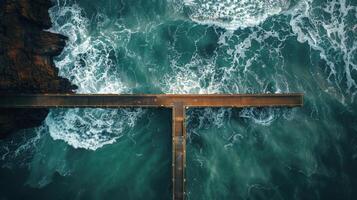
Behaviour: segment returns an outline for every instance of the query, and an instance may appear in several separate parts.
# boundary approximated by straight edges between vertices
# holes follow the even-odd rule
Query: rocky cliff
[[[67,37],[47,31],[51,26],[51,21],[48,10],[52,5],[51,0],[0,0],[0,93],[56,93],[63,92],[68,93],[77,88],[66,79],[58,76],[58,71],[53,62],[53,57],[59,55],[65,46]],[[10,133],[20,129],[27,128],[40,125],[47,115],[48,110],[44,109],[35,110],[23,109],[4,109],[0,111],[0,138],[4,137]]]

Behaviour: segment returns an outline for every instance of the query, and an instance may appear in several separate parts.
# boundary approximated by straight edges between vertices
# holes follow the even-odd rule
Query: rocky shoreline
[[[58,70],[53,62],[53,58],[61,53],[66,43],[67,38],[65,36],[47,31],[52,25],[48,10],[54,4],[49,0],[4,0],[0,2],[0,93],[72,93],[77,87],[64,78],[58,76]],[[46,117],[48,113],[48,109],[23,109],[19,110],[13,109],[0,109],[0,138],[4,138],[11,133],[21,129],[39,126]]]

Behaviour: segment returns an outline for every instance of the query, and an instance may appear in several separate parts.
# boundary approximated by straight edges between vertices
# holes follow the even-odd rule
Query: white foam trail
[[[269,16],[276,15],[283,13],[289,19],[283,18],[283,24],[287,20],[291,30],[284,30],[285,38],[281,38],[280,30],[269,30],[272,37],[280,37],[279,42],[282,46],[286,38],[295,35],[297,36],[297,40],[302,43],[307,42],[311,48],[318,52],[320,57],[328,66],[328,74],[326,78],[330,84],[324,90],[334,96],[344,104],[348,103],[348,100],[353,101],[357,92],[356,72],[357,70],[357,21],[352,19],[357,19],[357,8],[351,1],[343,0],[320,1],[312,0],[300,0],[288,10],[291,1],[254,1],[246,0],[242,1],[228,0],[186,0],[176,1],[172,0],[177,8],[180,3],[189,10],[187,13],[191,20],[200,24],[211,25],[217,26],[228,30],[226,34],[222,34],[219,44],[225,44],[234,30],[251,28],[257,30],[252,32],[250,36],[240,43],[236,43],[236,49],[227,49],[227,53],[236,56],[240,66],[245,65],[245,69],[248,70],[251,63],[259,61],[259,53],[250,59],[245,57],[246,53],[250,51],[251,44],[258,36],[259,42],[268,38],[262,38],[260,29],[263,27],[263,23]],[[188,72],[186,72],[187,77],[195,78]],[[318,61],[313,60],[312,63],[318,63]],[[266,32],[264,37],[269,35]],[[181,7],[180,12],[184,11]]]
[[[271,20],[272,23],[278,22],[279,31],[261,24],[268,17],[257,14],[255,20],[256,24],[250,24],[248,19],[246,24],[235,21],[235,16],[246,15],[240,19],[252,17],[250,9],[254,7],[248,4],[261,5],[269,1],[241,1],[242,7],[250,7],[237,15],[233,10],[241,4],[236,4],[232,1],[207,1],[185,0],[184,5],[190,9],[189,17],[197,23],[218,26],[228,30],[220,36],[218,43],[220,45],[213,58],[208,60],[196,55],[194,55],[189,63],[183,65],[173,61],[171,63],[173,73],[165,77],[163,84],[166,92],[179,93],[234,93],[271,92],[276,93],[289,92],[289,84],[283,68],[284,60],[281,49],[288,38],[296,35],[298,41],[302,43],[307,42],[312,48],[320,53],[320,58],[326,62],[330,73],[327,78],[331,85],[326,91],[330,93],[343,103],[347,103],[345,98],[353,100],[357,92],[356,78],[357,52],[357,43],[356,39],[357,21],[352,19],[357,17],[357,6],[348,5],[347,0],[336,0],[323,2],[310,0],[302,0],[289,10],[283,12],[289,5],[289,1],[275,1],[278,5],[270,2],[277,12],[270,12],[268,6],[266,12],[272,14],[285,13]],[[271,124],[279,114],[270,110],[266,110],[262,113],[263,117],[249,109],[241,111],[241,116],[249,119],[258,124],[267,125]],[[275,91],[270,90],[271,85],[262,74],[267,61],[273,64],[272,68],[278,72],[270,78]],[[223,73],[217,70],[217,57],[223,57],[230,62],[232,66],[225,66]],[[250,33],[237,35],[231,31],[239,28],[244,28],[244,33]],[[259,50],[252,50],[252,43],[259,43]],[[271,60],[262,57],[267,51]],[[171,60],[179,60],[180,55],[176,55]],[[272,45],[268,42],[273,40],[278,45]],[[333,84],[337,89],[332,89]],[[215,19],[210,21],[210,17]],[[219,77],[219,73],[224,74]],[[266,112],[271,113],[266,116]],[[226,5],[235,5],[230,7]]]
[[[177,63],[178,58],[174,57],[170,58],[170,62],[171,73],[166,74],[161,81],[160,85],[164,93],[185,94],[192,93],[203,94],[207,94],[220,93],[222,84],[216,77],[215,79],[216,72],[215,68],[214,59],[208,60],[201,59],[198,55],[192,56],[191,62],[184,65]],[[180,53],[175,52],[176,56]],[[196,68],[198,70],[192,70]]]
[[[311,48],[319,52],[321,59],[325,61],[329,68],[329,72],[328,81],[336,86],[342,94],[347,94],[352,102],[357,91],[356,75],[353,75],[357,69],[357,33],[356,35],[357,20],[352,20],[357,18],[357,6],[348,5],[347,0],[335,0],[318,3],[312,0],[301,0],[293,9],[286,13],[291,16],[290,24],[293,32],[297,36],[297,40],[302,43],[307,42]],[[341,102],[345,102],[344,96]]]
[[[184,4],[189,10],[189,15],[190,19],[198,23],[202,24],[218,26],[230,31],[234,31],[240,28],[252,27],[258,25],[266,20],[270,16],[278,14],[282,11],[289,7],[289,0],[183,0]]]
[[[265,126],[269,126],[278,118],[282,116],[287,120],[291,120],[292,118],[293,110],[291,109],[287,109],[269,108],[258,109],[252,108],[248,108],[241,111],[240,110],[239,116],[243,118],[248,119],[252,121],[257,124],[259,124]]]
[[[43,137],[46,133],[47,130],[45,126],[41,126],[33,129],[27,129],[19,131],[18,133],[14,135],[15,137],[7,139],[0,141],[0,161],[2,161],[5,163],[1,166],[11,168],[17,166],[25,167],[29,164],[29,160],[31,160],[34,152],[38,149],[38,146]],[[36,135],[33,135],[34,131]]]
[[[249,34],[236,35],[231,32],[226,32],[222,34],[218,40],[218,47],[214,52],[212,56],[208,58],[201,57],[196,49],[190,59],[187,63],[182,63],[182,53],[177,52],[174,48],[169,49],[170,73],[166,74],[159,84],[165,93],[178,93],[182,94],[193,93],[207,94],[218,93],[246,93],[265,92],[272,93],[289,92],[289,88],[287,79],[284,75],[285,71],[283,68],[284,59],[280,48],[281,44],[287,37],[271,29],[265,29],[258,27],[249,28]],[[226,117],[219,117],[221,112],[214,109],[205,109],[205,112],[200,112],[201,115],[209,118],[215,115],[216,119],[200,120],[212,125],[221,126],[226,121],[230,119]],[[265,62],[270,62],[273,68],[277,70],[276,74],[270,74],[270,79],[267,79],[264,71],[270,69],[264,69]],[[268,110],[267,111],[272,119],[271,121],[275,120],[281,113]],[[257,115],[249,115],[255,123],[267,124],[259,119]],[[231,109],[221,109],[227,113],[222,116],[231,116]],[[259,44],[259,48],[254,50],[251,49],[254,42]],[[269,57],[262,55],[268,49]],[[195,43],[198,43],[200,39],[196,39]],[[222,66],[222,59],[226,64]],[[274,42],[266,42],[269,40]],[[248,119],[248,115],[244,116]]]
[[[121,80],[120,75],[115,65],[115,60],[109,56],[115,56],[116,41],[107,34],[100,34],[107,30],[100,30],[98,35],[91,35],[89,26],[90,26],[89,20],[85,17],[81,8],[76,4],[71,6],[59,7],[55,7],[51,9],[51,16],[53,23],[52,30],[68,36],[69,40],[63,52],[56,60],[56,65],[59,69],[60,75],[69,79],[70,81],[78,86],[77,93],[118,93],[127,92],[128,90]]]
[[[54,140],[58,139],[63,140],[75,148],[83,148],[95,150],[105,145],[114,143],[119,138],[123,136],[124,128],[131,128],[134,126],[137,119],[141,114],[140,110],[135,111],[125,110],[81,109],[72,109],[70,110],[60,110],[51,112],[49,116],[46,120],[46,124],[48,125],[50,134]],[[125,119],[121,117],[125,115]]]
[[[51,8],[50,13],[53,23],[52,31],[60,33],[69,37],[66,47],[60,56],[56,58],[56,65],[59,69],[59,74],[68,79],[78,87],[77,93],[130,93],[128,87],[122,82],[120,72],[117,68],[116,63],[116,50],[122,41],[117,30],[112,30],[104,24],[110,21],[108,17],[99,13],[93,21],[89,21],[86,17],[82,9],[76,4],[67,5],[67,1],[62,4],[58,3],[55,7]],[[69,110],[52,110],[46,120],[46,124],[53,139],[63,140],[74,147],[95,150],[107,144],[111,144],[123,135],[127,127],[133,127],[137,119],[143,113],[141,109],[133,110],[74,109]],[[91,23],[95,23],[96,31],[90,29]]]

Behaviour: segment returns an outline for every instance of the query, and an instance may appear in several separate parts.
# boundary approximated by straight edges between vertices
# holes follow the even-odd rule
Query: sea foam
[[[122,82],[120,72],[116,66],[116,52],[117,46],[120,42],[118,38],[110,34],[105,34],[109,31],[101,24],[105,23],[108,19],[105,15],[98,14],[94,22],[98,30],[96,34],[90,33],[90,25],[91,21],[86,17],[82,9],[76,4],[66,5],[66,2],[62,4],[58,3],[55,7],[51,8],[50,12],[53,23],[52,31],[63,34],[69,37],[66,47],[60,56],[56,58],[56,65],[59,69],[59,74],[78,86],[77,93],[110,93],[114,94],[125,93],[131,93],[130,89]],[[114,142],[125,134],[125,128],[134,126],[136,120],[143,113],[142,109],[122,109],[118,110],[98,109],[66,109],[64,110],[52,110],[46,120],[46,124],[53,139],[58,140],[62,140],[76,148],[84,148],[94,150],[103,146]]]
[[[183,0],[185,6],[189,9],[188,14],[191,19],[196,22],[202,24],[213,25],[221,27],[227,30],[233,31],[240,28],[252,27],[258,25],[266,20],[270,16],[278,14],[282,11],[289,7],[289,1],[285,0],[216,0]]]
[[[291,17],[290,24],[293,33],[297,36],[297,40],[302,43],[307,43],[311,48],[319,53],[321,59],[327,64],[329,73],[327,79],[331,85],[336,86],[340,94],[342,103],[353,102],[354,98],[357,93],[356,73],[357,69],[357,34],[356,30],[357,24],[357,6],[353,6],[351,2],[344,0],[339,0],[325,1],[323,3],[311,0],[300,0],[298,4],[286,13]],[[330,89],[325,90],[331,94],[331,95],[336,96]]]

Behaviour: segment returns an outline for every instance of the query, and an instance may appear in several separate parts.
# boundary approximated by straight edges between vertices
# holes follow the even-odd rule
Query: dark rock
[[[67,79],[58,76],[58,69],[54,66],[53,57],[61,53],[66,43],[67,37],[43,30],[51,27],[51,21],[48,10],[52,5],[51,0],[0,0],[0,93],[72,93],[76,86],[71,84]],[[48,109],[0,109],[0,137],[7,135],[20,129],[39,126],[48,114]]]
[[[4,138],[9,134],[14,132],[20,129],[24,129],[33,127],[40,126],[42,122],[46,117],[48,113],[48,109],[40,109],[36,110],[30,109],[1,109],[1,112],[5,113],[4,114],[0,114],[0,129],[1,127],[0,139]]]

